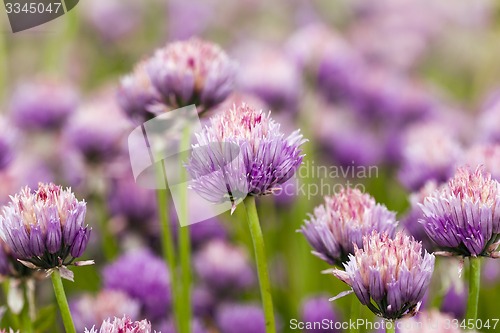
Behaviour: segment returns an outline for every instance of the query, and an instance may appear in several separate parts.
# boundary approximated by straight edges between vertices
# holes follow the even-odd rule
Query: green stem
[[[360,318],[361,308],[361,304],[357,298],[358,297],[351,297],[351,301],[350,318],[352,321],[356,321]],[[360,330],[354,325],[350,328],[349,332],[352,333],[358,333],[359,331]]]
[[[469,257],[470,266],[469,277],[469,288],[467,308],[466,315],[466,319],[474,321],[474,323],[477,318],[479,297],[480,284],[481,264],[481,258]]]
[[[180,301],[182,305],[182,310],[180,314],[180,333],[191,333],[191,327],[192,310],[191,301],[191,286],[192,282],[191,261],[191,245],[189,227],[180,225],[178,229],[179,249],[179,253],[181,268],[181,278],[182,284]],[[184,163],[190,155],[188,155],[190,143],[190,128],[188,125],[183,131],[180,146],[181,155],[179,168],[180,172],[180,177],[181,183],[187,184],[187,175]],[[189,218],[188,195],[188,188],[182,185],[179,191],[180,198],[179,221],[185,221],[186,224]]]
[[[68,303],[64,289],[60,273],[58,270],[54,270],[54,271],[51,275],[51,277],[57,302],[59,307],[63,322],[66,333],[76,333],[76,331],[71,315]]]
[[[252,238],[259,281],[261,295],[266,324],[266,333],[275,333],[276,330],[270,281],[267,265],[264,240],[257,212],[255,201],[255,197],[249,195],[244,201],[247,213],[247,218]]]
[[[395,327],[396,329],[396,323],[394,322],[390,322],[386,321],[386,333],[394,333],[396,332]]]
[[[180,313],[178,303],[179,298],[177,296],[178,291],[177,282],[177,275],[174,242],[169,217],[169,198],[167,189],[162,189],[160,185],[156,192],[157,196],[158,213],[159,215],[161,230],[161,238],[163,257],[170,273],[170,280],[172,297],[173,316],[176,320],[174,322],[177,326],[176,330],[180,325],[178,317]],[[162,160],[160,166],[156,167],[156,175],[159,185],[166,184],[166,177],[165,172],[164,163]]]
[[[182,285],[182,297],[179,299],[182,303],[182,310],[180,314],[180,323],[181,328],[180,333],[190,333],[191,319],[192,315],[191,298],[191,282],[192,278],[191,267],[191,249],[189,229],[186,225],[183,227],[179,227],[179,254],[181,263]]]

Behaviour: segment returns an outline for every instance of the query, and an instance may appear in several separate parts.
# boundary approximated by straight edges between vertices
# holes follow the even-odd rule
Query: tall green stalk
[[[178,297],[177,274],[174,242],[169,217],[169,200],[168,189],[162,189],[160,188],[156,190],[157,198],[158,211],[161,229],[161,240],[163,256],[166,264],[169,269],[172,298],[173,315],[176,320],[174,321],[178,327],[180,326],[179,315]],[[159,187],[166,186],[166,177],[165,173],[164,162],[162,161],[160,166],[156,167],[156,175]]]
[[[191,269],[191,243],[189,230],[189,226],[179,226],[178,230],[179,248],[179,254],[181,269],[181,284],[182,282],[181,293],[182,297],[180,299],[182,311],[179,313],[180,320],[179,324],[180,328],[180,333],[191,333],[191,320],[192,316],[191,295],[192,274]],[[190,129],[188,125],[183,132],[180,144],[181,157],[179,166],[181,183],[186,184],[187,182],[187,174],[183,163],[187,160],[190,144]],[[188,190],[186,186],[181,186],[179,192],[180,198],[179,221],[188,221],[189,217],[188,196]]]
[[[481,258],[469,257],[470,268],[469,275],[469,287],[467,308],[466,315],[467,322],[470,320],[474,322],[477,318],[478,311],[479,293],[480,287],[481,265]]]
[[[276,333],[276,328],[274,314],[270,280],[268,270],[266,257],[264,240],[256,208],[255,197],[249,195],[244,201],[247,213],[247,220],[252,238],[259,281],[262,302],[266,325],[266,333]]]
[[[51,278],[53,285],[54,291],[56,298],[60,311],[62,318],[65,330],[66,333],[77,333],[71,316],[70,310],[64,289],[60,273],[58,270],[53,270],[55,271],[51,274]]]

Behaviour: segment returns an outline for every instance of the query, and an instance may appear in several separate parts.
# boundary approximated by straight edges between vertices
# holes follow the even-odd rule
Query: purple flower
[[[157,91],[153,85],[147,72],[147,62],[142,61],[135,66],[134,71],[121,79],[117,94],[118,103],[129,119],[135,124],[139,125],[155,117],[156,115],[154,106],[160,102],[160,97]]]
[[[428,180],[433,180],[439,183],[447,180],[453,173],[456,163],[460,156],[461,152],[461,148],[458,142],[444,125],[429,123],[425,123],[413,127],[408,130],[402,150],[402,165],[398,175],[401,182],[410,190],[419,190]]]
[[[303,157],[300,146],[305,141],[298,129],[286,138],[280,130],[280,125],[272,120],[269,113],[258,111],[243,103],[213,117],[209,125],[197,136],[198,142],[193,147],[192,155],[187,169],[193,180],[192,187],[201,196],[208,201],[218,203],[230,201],[233,205],[248,194],[254,196],[270,194],[275,189],[292,177],[301,164]]]
[[[113,319],[109,318],[103,321],[101,326],[99,330],[97,330],[93,327],[90,331],[86,328],[84,333],[153,333],[150,322],[145,319],[141,321],[132,321],[128,316],[123,316],[123,318],[119,318],[115,317]]]
[[[315,208],[313,213],[300,230],[313,248],[313,254],[330,264],[340,266],[349,260],[349,256],[354,253],[355,247],[361,247],[363,243],[363,236],[374,231],[385,232],[392,236],[395,232],[397,224],[395,214],[382,205],[376,203],[373,198],[357,189],[347,188],[330,197],[326,195],[324,204]]]
[[[40,183],[36,191],[26,187],[19,193],[12,197],[9,205],[4,207],[0,221],[0,236],[12,252],[15,257],[42,269],[51,269],[70,264],[77,258],[82,255],[89,241],[91,229],[85,225],[86,203],[82,201],[78,201],[70,189],[64,189],[51,183],[47,184]]]
[[[255,45],[250,45],[247,50],[241,51],[246,55],[241,61],[242,64],[238,73],[238,86],[242,91],[254,94],[263,100],[274,110],[285,110],[296,111],[301,90],[301,78],[297,66],[284,53],[274,49],[262,47],[255,47]]]
[[[303,331],[309,333],[320,333],[322,332],[339,333],[339,330],[334,330],[326,329],[322,328],[322,324],[324,320],[328,320],[330,322],[336,322],[338,318],[333,309],[331,304],[326,297],[314,297],[306,300],[302,305],[302,321],[306,323],[310,323],[311,328]]]
[[[147,69],[153,85],[160,94],[164,103],[173,108],[196,104],[202,112],[207,110],[223,101],[232,91],[235,71],[235,66],[224,51],[216,45],[196,38],[192,38],[186,41],[180,41],[169,44],[165,47],[156,51],[155,55],[149,61]]]
[[[215,240],[210,242],[198,252],[194,260],[194,266],[197,273],[201,279],[211,290],[220,295],[226,295],[246,289],[253,285],[255,281],[255,276],[246,254],[242,249],[232,246],[228,243],[220,240]]]
[[[387,233],[379,233],[375,231],[371,235],[363,236],[363,249],[358,248],[355,244],[355,254],[349,256],[349,261],[344,264],[345,270],[337,269],[332,269],[332,274],[350,286],[362,304],[367,306],[374,314],[389,320],[396,320],[408,315],[413,315],[417,312],[429,285],[434,268],[435,255],[422,251],[421,243],[417,242],[411,237],[399,232],[391,239]]]
[[[68,83],[52,78],[40,78],[27,82],[21,83],[13,93],[10,104],[11,116],[15,124],[20,128],[26,130],[52,130],[59,129],[65,122],[68,117],[77,107],[79,100],[78,94]]]
[[[113,97],[108,96],[99,97],[79,108],[77,112],[70,120],[64,130],[64,137],[68,144],[82,155],[87,162],[97,163],[111,160],[120,154],[123,150],[123,139],[128,126],[127,122]]]
[[[261,308],[253,305],[239,304],[224,304],[218,310],[216,316],[216,323],[221,333],[265,333],[265,319]]]
[[[88,295],[89,294],[83,295],[78,298],[71,301],[70,304],[71,313],[77,330],[79,332],[83,331],[86,327],[92,327],[95,323],[100,323],[110,317],[117,316],[121,317],[125,315],[130,318],[136,318],[139,316],[140,304],[136,301],[132,299],[124,293],[119,291],[104,290],[99,292],[96,296]]]
[[[500,184],[496,181],[491,179],[491,175],[479,167],[474,171],[468,168],[459,168],[448,184],[435,190],[426,198],[421,206],[424,215],[421,221],[429,238],[433,240],[439,248],[459,256],[490,256],[499,244],[495,243],[500,230]]]
[[[145,315],[154,320],[166,314],[169,307],[171,298],[170,289],[170,276],[163,260],[146,249],[141,249],[125,253],[114,262],[106,266],[103,270],[103,284],[106,289],[119,290],[124,292],[141,303]]]

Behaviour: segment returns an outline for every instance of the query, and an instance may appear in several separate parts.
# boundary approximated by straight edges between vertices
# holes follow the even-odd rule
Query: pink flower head
[[[41,269],[50,269],[69,264],[82,255],[88,243],[91,230],[85,223],[86,205],[85,201],[78,201],[70,188],[64,189],[51,183],[45,184],[41,182],[35,190],[26,187],[19,193],[11,197],[9,205],[4,207],[0,220],[0,236],[16,258],[20,259],[29,266],[34,266]]]
[[[423,251],[421,243],[415,241],[412,237],[399,231],[393,239],[386,233],[379,233],[375,230],[371,234],[363,237],[363,248],[358,248],[356,244],[354,254],[349,256],[349,261],[344,264],[345,270],[332,269],[332,274],[350,286],[362,304],[367,305],[372,312],[381,317],[391,320],[396,320],[408,315],[413,315],[418,309],[430,282],[434,267],[435,256]]]
[[[462,256],[490,256],[498,246],[496,242],[497,236],[500,232],[500,185],[497,181],[492,179],[490,174],[484,171],[481,166],[472,171],[468,167],[458,169],[454,176],[446,185],[439,188],[427,197],[421,207],[424,215],[421,221],[429,237],[443,250]]]
[[[93,327],[90,331],[86,328],[85,333],[153,333],[150,322],[145,319],[141,321],[132,321],[129,317],[125,316],[123,318],[119,318],[115,317],[112,320],[111,318],[104,320],[99,330],[97,330]]]
[[[221,48],[214,44],[197,38],[192,38],[185,41],[174,42],[156,51],[155,55],[149,60],[148,69],[152,84],[157,89],[166,105],[173,107],[180,107],[195,104],[200,105],[203,112],[223,101],[232,92],[235,69],[235,65]]]
[[[197,142],[193,147],[191,159],[187,168],[193,180],[193,187],[202,197],[211,202],[219,203],[229,201],[235,206],[236,202],[248,195],[256,196],[270,194],[282,184],[292,177],[302,162],[303,156],[300,147],[305,141],[298,130],[287,136],[280,129],[280,125],[273,120],[268,113],[253,108],[243,103],[214,116],[207,127],[197,136]]]
[[[376,203],[373,197],[356,189],[347,188],[330,197],[325,197],[325,203],[315,208],[314,213],[300,230],[314,249],[313,254],[330,264],[341,265],[348,260],[349,255],[354,253],[354,246],[362,247],[362,236],[374,230],[381,232],[386,232],[390,235],[394,234],[397,225],[395,213],[390,211],[384,206]]]

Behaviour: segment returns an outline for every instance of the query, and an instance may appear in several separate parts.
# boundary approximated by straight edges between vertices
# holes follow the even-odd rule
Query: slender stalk
[[[163,256],[166,264],[169,269],[170,277],[170,282],[172,295],[173,315],[176,320],[174,321],[178,327],[180,326],[179,315],[178,297],[177,274],[174,242],[169,217],[169,199],[168,190],[159,188],[156,192],[157,196],[158,213],[159,215],[161,230],[161,240]],[[160,166],[156,167],[156,174],[159,184],[162,183],[166,184],[166,177],[165,173],[164,162],[162,161]]]
[[[188,226],[179,226],[178,230],[179,248],[179,253],[181,269],[181,278],[180,280],[182,284],[181,293],[182,297],[180,299],[182,310],[180,314],[180,333],[191,333],[191,327],[192,310],[191,301],[191,286],[192,282],[191,261],[191,246],[190,235]],[[180,177],[181,183],[187,184],[187,175],[186,170],[184,167],[184,162],[187,158],[190,145],[190,129],[188,125],[183,131],[180,146],[181,155],[179,168],[180,172]],[[179,191],[180,199],[179,221],[188,221],[189,216],[188,197],[187,186],[182,186]]]
[[[244,201],[247,213],[247,219],[249,226],[254,248],[256,263],[258,274],[263,309],[266,323],[266,333],[275,333],[276,330],[270,281],[267,265],[264,240],[257,212],[255,201],[255,197],[249,195]]]
[[[358,297],[351,297],[351,301],[350,318],[352,321],[356,321],[360,318],[361,308],[361,304],[357,298]],[[352,333],[358,333],[359,331],[360,330],[354,325],[350,328],[349,332]]]
[[[394,322],[388,322],[388,321],[384,324],[386,324],[386,333],[395,333],[396,331],[396,323]]]
[[[466,315],[466,319],[474,321],[474,323],[477,318],[479,297],[480,284],[481,264],[481,258],[469,257],[470,266],[469,277],[469,288],[467,308]]]
[[[181,263],[182,285],[181,292],[183,296],[179,299],[182,303],[182,310],[180,314],[180,326],[181,328],[180,333],[190,333],[191,319],[192,315],[191,298],[191,282],[192,278],[191,267],[191,249],[189,229],[186,225],[183,227],[179,227],[179,255]]]
[[[71,315],[68,303],[64,289],[60,273],[58,270],[54,270],[54,271],[51,275],[51,277],[57,302],[59,307],[65,329],[66,333],[76,333],[76,331]]]

